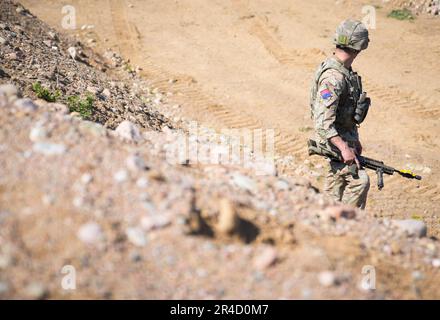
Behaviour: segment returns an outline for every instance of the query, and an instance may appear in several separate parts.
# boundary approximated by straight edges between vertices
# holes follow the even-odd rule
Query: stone
[[[402,232],[406,233],[408,236],[422,238],[420,237],[425,237],[427,234],[427,229],[426,225],[423,221],[412,219],[407,219],[403,220],[392,220],[392,225]]]
[[[432,266],[436,268],[440,268],[440,259],[433,259],[432,262]]]
[[[77,235],[80,240],[84,243],[86,244],[93,245],[97,243],[103,239],[103,233],[101,228],[100,225],[95,222],[88,222],[90,223],[83,224],[78,231]]]
[[[94,95],[96,95],[100,93],[100,89],[96,87],[90,86],[89,85],[86,89],[86,91]]]
[[[6,253],[2,253],[4,254],[0,254],[0,270],[2,270],[6,269],[12,265],[13,260],[10,254]]]
[[[231,234],[237,229],[239,222],[239,218],[237,214],[236,209],[232,201],[226,198],[222,198],[219,202],[219,214],[218,221],[216,227],[216,231],[223,234]]]
[[[115,173],[113,177],[116,182],[119,183],[125,182],[128,178],[128,172],[126,170],[122,169]]]
[[[169,217],[164,215],[156,215],[154,216],[146,215],[141,218],[141,219],[140,223],[143,229],[149,231],[149,230],[160,229],[166,227],[171,224],[171,221]]]
[[[46,142],[38,142],[33,145],[33,151],[48,156],[57,155],[61,155],[65,153],[66,152],[66,148],[63,144],[59,144]]]
[[[140,188],[144,188],[148,187],[149,183],[149,180],[146,178],[143,177],[139,178],[136,182],[136,186]]]
[[[140,140],[141,139],[141,135],[136,125],[127,120],[125,120],[119,124],[115,131],[116,134],[123,139],[130,141],[134,141],[135,142]]]
[[[37,110],[38,108],[38,106],[30,99],[26,98],[24,99],[19,99],[15,101],[14,102],[13,106],[19,110],[21,111],[28,112],[32,112]]]
[[[6,97],[8,101],[11,101],[15,99],[19,96],[19,94],[18,90],[14,85],[10,84],[3,84],[5,85],[0,85],[0,95],[2,95]]]
[[[145,170],[147,166],[146,166],[144,161],[139,155],[135,154],[131,155],[126,159],[126,165],[129,170],[136,173],[136,172],[140,171]]]
[[[260,252],[258,254],[253,260],[253,264],[256,269],[261,271],[270,267],[274,265],[278,259],[278,255],[276,250],[272,247],[266,247]]]
[[[68,53],[73,60],[76,60],[76,48],[74,47],[69,47],[67,50]]]
[[[25,289],[25,295],[31,299],[44,299],[48,297],[49,293],[49,292],[45,285],[39,282],[31,282]]]
[[[0,38],[0,45],[6,45],[7,44],[7,40],[5,38],[1,37]]]
[[[10,60],[16,60],[18,59],[18,55],[14,52],[7,54],[6,57],[7,58]]]
[[[109,89],[105,88],[102,92],[101,95],[105,98],[107,99],[111,97],[111,93]]]
[[[9,291],[9,286],[6,282],[0,281],[0,296],[2,296],[6,295]]]
[[[337,280],[336,277],[334,273],[330,271],[324,271],[320,273],[319,272],[318,279],[320,284],[325,287],[329,287],[333,286],[337,284]]]
[[[392,241],[390,245],[391,253],[395,255],[400,254],[402,250],[401,251],[401,247],[400,244],[396,241]]]
[[[55,197],[51,194],[44,194],[42,197],[42,202],[45,206],[49,206],[53,205],[55,201]]]
[[[325,220],[329,220],[331,219],[338,220],[342,218],[349,219],[354,219],[356,216],[356,212],[354,208],[350,206],[344,205],[337,205],[335,206],[330,206],[324,209],[319,215],[319,216]]]
[[[50,103],[49,105],[52,110],[56,112],[58,112],[62,114],[67,114],[69,113],[69,109],[65,104],[57,103]]]
[[[88,184],[93,181],[93,176],[89,173],[84,173],[81,177],[81,182],[84,184]]]
[[[147,243],[147,239],[144,232],[141,228],[137,227],[126,228],[126,234],[127,238],[130,242],[136,246],[142,247],[146,245]]]
[[[257,186],[254,180],[250,178],[239,173],[233,173],[232,178],[233,183],[238,187],[242,189],[246,190],[252,193],[256,193]]]
[[[48,136],[47,130],[40,125],[37,125],[31,129],[29,136],[29,139],[33,142],[37,142],[46,139]]]

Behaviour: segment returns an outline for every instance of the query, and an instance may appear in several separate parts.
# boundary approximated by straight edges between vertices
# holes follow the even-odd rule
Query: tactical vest
[[[324,72],[330,69],[336,70],[344,75],[347,90],[341,94],[337,108],[335,125],[337,130],[341,133],[356,130],[357,124],[354,119],[358,102],[362,93],[362,86],[361,77],[355,72],[346,68],[339,62],[333,58],[328,58],[322,63],[316,72],[312,86],[310,99],[311,115],[314,120],[314,109],[318,93],[319,82],[321,77]]]

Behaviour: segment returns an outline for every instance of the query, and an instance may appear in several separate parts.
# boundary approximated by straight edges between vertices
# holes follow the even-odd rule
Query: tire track
[[[262,123],[244,112],[240,111],[232,106],[226,106],[217,103],[204,94],[197,82],[193,77],[186,75],[177,75],[166,71],[158,67],[149,60],[138,54],[144,51],[141,42],[141,36],[135,25],[128,22],[126,9],[128,4],[123,0],[110,0],[111,12],[113,25],[117,39],[123,44],[119,49],[130,48],[125,51],[127,56],[138,62],[142,61],[142,68],[141,75],[148,80],[150,84],[161,90],[174,92],[175,100],[188,106],[198,114],[203,115],[208,114],[214,118],[211,122],[218,128],[222,126],[226,126],[232,128],[249,128],[253,129],[262,128]],[[171,85],[170,83],[171,78],[173,80]]]

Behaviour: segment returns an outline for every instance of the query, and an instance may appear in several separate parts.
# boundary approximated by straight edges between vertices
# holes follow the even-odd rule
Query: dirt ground
[[[180,106],[181,115],[217,129],[226,128],[272,128],[276,130],[276,150],[280,156],[292,155],[300,163],[307,159],[305,142],[311,131],[308,101],[310,83],[314,69],[332,50],[331,38],[338,23],[348,17],[363,19],[363,1],[245,1],[241,0],[221,1],[186,0],[182,1],[98,0],[46,1],[24,0],[23,4],[44,21],[61,31],[62,5],[71,4],[76,8],[78,29],[71,32],[84,38],[94,38],[98,49],[113,48],[131,60],[132,65],[142,67],[142,74],[156,86],[175,93],[170,99]],[[371,171],[372,187],[367,208],[375,214],[394,217],[423,217],[433,235],[439,235],[438,206],[440,202],[439,167],[439,142],[440,88],[438,59],[440,52],[440,20],[436,17],[419,15],[415,21],[400,21],[386,17],[392,6],[381,1],[370,1],[376,8],[376,28],[371,30],[371,43],[369,49],[358,57],[353,67],[363,76],[364,86],[373,101],[372,109],[360,130],[365,155],[400,168],[411,168],[423,176],[423,181],[409,181],[397,176],[385,178],[385,189],[377,191],[375,174]],[[321,159],[312,159],[312,165],[324,175]],[[90,29],[80,30],[82,25],[93,25]],[[295,171],[295,167],[283,172],[288,175]],[[314,181],[319,187],[324,179],[318,179]]]

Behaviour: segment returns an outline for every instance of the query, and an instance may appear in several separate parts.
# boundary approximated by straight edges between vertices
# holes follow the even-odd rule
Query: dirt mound
[[[170,155],[186,131],[172,129],[184,124],[172,123],[158,112],[164,106],[161,95],[131,72],[124,72],[120,62],[101,64],[90,49],[82,47],[81,61],[74,60],[68,52],[69,42],[20,7],[7,1],[2,3],[0,36],[10,43],[1,48],[2,83],[13,82],[0,88],[0,270],[0,296],[6,298],[193,298],[197,299],[302,298],[438,298],[440,247],[437,240],[427,237],[426,225],[421,220],[401,220],[379,219],[360,211],[337,204],[323,195],[305,179],[299,176],[281,177],[275,174],[257,175],[261,160],[256,156],[250,157],[246,168],[224,164],[214,165],[187,162],[175,163]],[[88,121],[61,102],[72,103],[64,96],[77,95],[83,98],[88,87],[106,88],[110,80],[121,84],[119,93],[104,99],[102,90],[94,91],[94,113]],[[31,88],[37,78],[49,91],[62,91],[59,102],[51,103],[37,98]],[[214,148],[217,134],[208,132],[187,138],[198,148]],[[46,68],[33,66],[31,59],[48,67],[51,60],[60,61],[53,78]],[[42,49],[49,31],[58,49]],[[140,82],[144,91],[140,96],[130,93]],[[143,101],[144,94],[152,101],[151,106]],[[12,52],[23,59],[11,60]]]
[[[154,106],[149,101],[155,99],[155,93],[145,92],[142,82],[133,70],[127,71],[128,62],[124,60],[115,53],[107,52],[107,58],[102,57],[86,47],[80,42],[58,33],[39,20],[20,5],[14,5],[8,0],[2,2],[0,9],[0,19],[3,23],[0,27],[0,35],[4,42],[0,49],[0,55],[2,60],[0,74],[0,83],[12,83],[18,86],[25,95],[34,98],[45,97],[68,105],[74,109],[76,105],[74,101],[83,100],[89,96],[93,98],[93,112],[89,114],[83,110],[83,116],[89,120],[99,122],[110,128],[115,128],[123,119],[127,119],[143,127],[158,129],[169,123],[163,115],[154,110]],[[40,89],[35,90],[35,84],[40,84]]]

